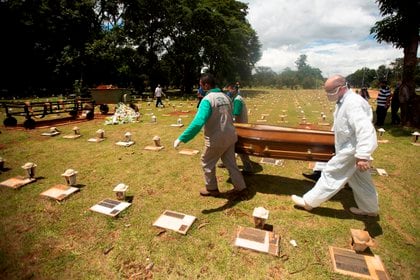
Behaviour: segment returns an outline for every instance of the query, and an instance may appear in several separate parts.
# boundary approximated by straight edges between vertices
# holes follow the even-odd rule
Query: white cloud
[[[395,49],[391,44],[379,44],[370,35],[370,28],[381,18],[376,2],[372,0],[353,0],[349,1],[335,0],[240,0],[249,6],[248,20],[257,33],[262,44],[262,57],[256,66],[267,66],[278,72],[287,67],[295,69],[295,62],[301,54],[307,55],[307,63],[313,67],[319,68],[325,77],[336,73],[347,75],[363,67],[374,69],[381,65],[388,65],[397,58],[403,57],[403,49]]]

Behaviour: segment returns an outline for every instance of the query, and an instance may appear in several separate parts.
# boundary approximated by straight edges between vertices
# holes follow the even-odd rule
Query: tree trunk
[[[415,127],[420,127],[420,96],[417,96],[415,90],[416,85],[415,82],[415,73],[417,62],[417,52],[419,39],[419,35],[416,29],[413,30],[415,31],[411,36],[409,41],[404,47],[404,57],[403,76],[402,83],[408,86],[409,92],[409,96],[407,112],[407,119],[408,123],[402,125],[407,125]]]

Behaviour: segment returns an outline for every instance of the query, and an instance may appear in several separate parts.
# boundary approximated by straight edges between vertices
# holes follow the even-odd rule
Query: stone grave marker
[[[420,134],[418,131],[416,131],[412,133],[413,138],[412,143],[412,144],[416,146],[420,146],[419,138]]]
[[[179,152],[179,154],[186,155],[195,155],[199,153],[199,150],[191,149],[181,149]]]
[[[273,165],[278,166],[284,166],[284,160],[280,159],[266,158],[262,158],[260,162],[260,163]]]
[[[264,227],[269,215],[269,211],[263,207],[256,207],[255,209],[254,207],[253,215],[255,228],[262,229],[264,229]]]
[[[121,201],[110,199],[104,199],[90,208],[90,210],[99,213],[114,217],[115,217],[131,205],[131,203],[123,201]]]
[[[0,186],[9,187],[9,188],[18,189],[23,186],[33,182],[36,181],[35,175],[35,171],[37,166],[36,164],[31,162],[27,162],[26,164],[21,167],[26,171],[27,175],[25,176],[21,176],[19,175],[8,179],[2,182],[0,182]]]
[[[128,189],[128,186],[122,183],[118,184],[113,190],[115,192],[117,200],[124,201],[126,198],[126,193]]]
[[[287,115],[282,114],[281,116],[280,114],[280,121],[278,122],[283,123],[288,123],[288,121],[286,119]]]
[[[67,185],[62,184],[58,184],[43,192],[39,195],[46,197],[54,199],[58,201],[62,201],[68,197],[72,194],[80,190],[78,188]]]
[[[384,139],[383,138],[386,131],[382,128],[379,128],[378,131],[379,133],[377,142],[380,143],[388,143],[389,141],[390,140]]]
[[[267,253],[273,255],[278,256],[279,252],[279,244],[280,236],[272,232],[259,229],[255,228],[250,228],[239,226],[236,233],[235,243],[234,244],[235,246],[255,251]]]
[[[55,127],[50,127],[50,128],[49,132],[45,132],[40,135],[45,136],[51,136],[49,137],[55,136],[60,134],[60,131]]]
[[[163,149],[164,149],[164,145],[163,147],[160,142],[160,137],[158,136],[154,136],[152,140],[153,140],[154,144],[154,146],[150,145],[145,147],[144,149],[146,150],[155,151],[159,151]]]
[[[376,168],[377,173],[381,176],[388,176],[388,174],[385,169],[380,168]]]
[[[374,239],[370,237],[369,233],[367,231],[356,229],[350,229],[352,239],[352,243],[351,244],[353,249],[357,252],[362,252],[366,250],[367,248],[376,246],[376,243]]]
[[[135,142],[131,139],[132,135],[131,132],[126,132],[124,136],[124,139],[125,140],[116,142],[116,146],[117,145],[125,147],[128,147],[134,144]]]
[[[76,139],[82,136],[80,133],[80,128],[76,126],[74,127],[72,128],[74,129],[72,129],[74,133],[69,135],[64,135],[63,138],[68,139]]]
[[[8,179],[4,181],[0,182],[0,186],[8,187],[10,188],[17,189],[23,186],[33,182],[37,179],[33,178],[29,178],[21,176],[18,175],[18,176],[11,178]]]
[[[362,254],[358,253],[353,250],[346,249],[329,246],[329,250],[335,272],[354,277],[365,278],[377,280],[389,280],[391,279],[386,271],[384,266],[379,256],[375,255],[367,254]]]
[[[105,140],[105,131],[102,129],[100,129],[96,131],[96,133],[97,137],[93,138],[89,138],[88,141],[89,142],[97,143],[101,142]]]
[[[172,124],[169,126],[174,127],[181,127],[185,125],[182,123],[182,119],[180,117],[179,119],[178,117],[177,122],[176,124]]]
[[[172,230],[174,231],[185,235],[193,223],[196,219],[196,217],[173,211],[169,210],[165,210],[153,224],[153,226],[155,226],[161,228]]]

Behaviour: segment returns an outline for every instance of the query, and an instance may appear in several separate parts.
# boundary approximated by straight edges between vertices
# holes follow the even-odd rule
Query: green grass
[[[346,276],[334,273],[327,246],[350,248],[350,228],[367,229],[379,245],[371,251],[381,257],[392,279],[419,279],[419,182],[419,148],[410,143],[412,130],[406,128],[385,126],[388,144],[380,144],[374,155],[374,166],[387,169],[388,177],[373,176],[379,193],[381,213],[379,219],[355,217],[346,210],[355,204],[350,190],[344,189],[330,200],[311,212],[294,209],[290,194],[303,194],[314,185],[300,175],[308,169],[308,162],[285,160],[284,167],[264,165],[261,172],[245,178],[251,194],[248,200],[232,202],[222,198],[204,198],[199,196],[198,189],[204,185],[199,156],[181,156],[171,145],[185,128],[169,127],[178,120],[178,116],[162,116],[173,112],[172,106],[159,110],[140,101],[142,119],[140,123],[106,126],[102,118],[77,124],[83,136],[76,140],[62,139],[62,135],[73,133],[74,123],[60,125],[61,135],[52,138],[40,135],[49,128],[43,127],[32,130],[2,128],[0,136],[0,157],[4,158],[6,170],[0,173],[0,182],[19,174],[24,176],[23,163],[31,161],[38,165],[36,172],[37,181],[18,190],[0,187],[0,278],[11,279],[204,279],[352,279]],[[250,122],[256,123],[262,114],[268,114],[266,124],[298,127],[304,112],[307,122],[315,124],[321,121],[320,112],[326,112],[326,121],[331,122],[333,105],[327,102],[322,91],[250,90],[244,92],[250,113]],[[279,258],[233,247],[235,231],[239,225],[253,227],[252,210],[260,205],[271,211],[268,222],[281,237]],[[129,186],[128,196],[133,196],[133,205],[116,219],[89,211],[90,207],[105,198],[114,198],[113,188],[121,181]],[[163,233],[151,225],[166,208],[198,217],[186,236],[168,231]],[[57,183],[66,183],[61,175],[68,167],[78,171],[77,183],[82,185],[81,191],[60,203],[43,198],[39,194]],[[184,105],[177,110],[189,110],[188,117],[182,119],[186,125],[191,121],[196,109],[194,100],[169,100],[171,104]],[[226,169],[217,169],[220,191],[231,190]],[[159,152],[144,151],[144,146],[153,144],[152,137],[158,134],[165,149]],[[136,145],[125,148],[114,145],[129,130]],[[106,140],[98,144],[86,142],[100,128],[104,128]],[[181,147],[203,150],[203,138],[201,132],[195,139]],[[157,116],[158,124],[149,124],[151,111]],[[281,114],[287,114],[286,123],[279,123]],[[299,247],[292,247],[288,242],[295,238]],[[256,163],[261,158],[251,157]]]

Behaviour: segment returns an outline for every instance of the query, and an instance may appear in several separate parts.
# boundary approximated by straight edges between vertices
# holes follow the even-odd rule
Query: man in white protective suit
[[[335,149],[336,153],[327,163],[319,179],[313,188],[301,197],[296,195],[292,195],[292,199],[295,205],[309,211],[318,206],[332,197],[337,193],[348,183],[353,190],[354,198],[358,208],[352,207],[349,209],[354,215],[377,216],[379,211],[378,202],[378,195],[372,180],[370,171],[370,164],[371,156],[377,146],[376,132],[372,122],[373,115],[372,110],[368,102],[348,88],[345,78],[339,75],[335,75],[327,79],[324,86],[329,101],[336,102],[336,106],[334,114],[334,122],[333,129],[335,137]]]

